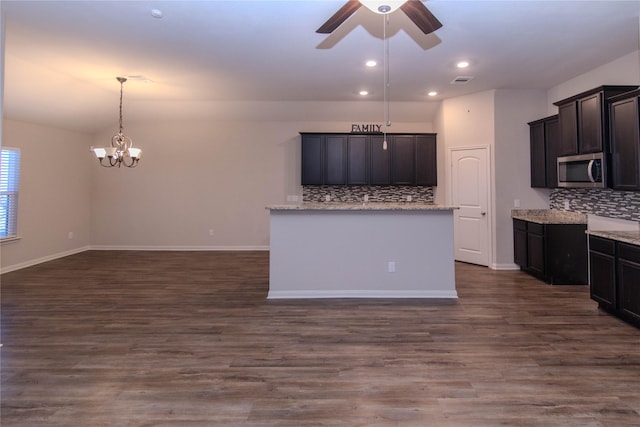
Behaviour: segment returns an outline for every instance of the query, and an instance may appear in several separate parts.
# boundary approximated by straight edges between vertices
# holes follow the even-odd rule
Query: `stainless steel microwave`
[[[606,164],[603,153],[592,153],[588,154],[559,157],[557,159],[558,187],[589,188],[602,188],[606,187]]]

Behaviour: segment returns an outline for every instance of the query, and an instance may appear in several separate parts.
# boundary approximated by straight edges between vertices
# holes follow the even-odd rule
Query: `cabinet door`
[[[544,276],[546,272],[545,259],[545,251],[544,228],[541,224],[528,223],[527,244],[527,263],[529,270]]]
[[[302,135],[301,141],[302,141],[301,181],[302,185],[323,185],[323,152],[322,135]]]
[[[513,219],[514,227],[514,263],[518,265],[523,268],[527,268],[527,241],[526,222],[521,220]]]
[[[598,302],[601,307],[614,309],[617,303],[616,290],[615,243],[613,240],[606,239],[594,236],[589,236],[589,258],[590,280],[590,295],[592,299]]]
[[[347,135],[328,135],[325,142],[326,146],[325,151],[325,176],[324,185],[337,185],[346,184],[346,159],[347,139]]]
[[[590,267],[590,294],[592,299],[596,301],[602,306],[606,308],[614,308],[616,305],[615,280],[615,260],[614,256],[593,251],[590,251],[589,257]]]
[[[390,149],[384,150],[383,145],[384,137],[381,135],[374,135],[370,137],[370,185],[387,185],[391,184],[390,163]]]
[[[347,184],[352,185],[367,185],[369,182],[369,176],[368,141],[369,137],[364,135],[351,135],[348,137],[347,162]]]
[[[530,125],[530,186],[533,188],[544,188],[547,186],[546,177],[546,159],[544,122],[539,122],[534,124]]]
[[[559,129],[559,121],[557,117],[545,121],[545,134],[546,168],[546,186],[549,188],[556,188],[558,179],[557,174],[557,160],[560,136]]]
[[[416,135],[416,185],[429,186],[437,186],[437,152],[436,135]]]
[[[619,190],[640,190],[640,149],[638,100],[637,96],[633,98],[619,101],[612,104],[610,110],[610,115],[611,133],[610,137],[612,154],[611,156],[612,188]]]
[[[558,147],[558,156],[574,155],[578,153],[577,113],[575,102],[571,102],[558,107],[559,121],[559,129],[560,137]]]
[[[392,163],[392,184],[397,185],[415,185],[415,136],[411,135],[394,135],[392,139],[391,149],[392,149],[391,159]]]
[[[640,246],[629,245],[622,243],[618,243],[618,256],[619,254],[618,264],[619,308],[624,316],[636,322],[640,322]]]
[[[577,100],[578,114],[578,153],[591,153],[603,151],[603,134],[602,130],[603,122],[602,93],[597,93],[581,99]]]

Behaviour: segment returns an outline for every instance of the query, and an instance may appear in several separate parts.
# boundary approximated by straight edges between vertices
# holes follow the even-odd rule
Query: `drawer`
[[[514,228],[515,230],[519,230],[526,231],[527,227],[527,223],[525,221],[517,219],[514,219],[513,222]]]
[[[542,236],[544,233],[544,225],[535,223],[528,222],[530,223],[527,223],[527,228],[528,232],[534,234]]]
[[[640,246],[632,245],[624,243],[618,243],[618,258],[640,264]]]
[[[602,238],[594,236],[589,236],[589,250],[611,255],[615,255],[615,242],[612,240]]]

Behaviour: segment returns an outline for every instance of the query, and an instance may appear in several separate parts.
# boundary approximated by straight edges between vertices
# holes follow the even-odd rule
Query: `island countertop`
[[[305,210],[314,211],[323,210],[346,211],[449,211],[458,209],[458,206],[440,205],[436,204],[408,202],[402,203],[353,203],[326,202],[320,203],[283,204],[267,205],[265,209],[276,211],[301,211]]]

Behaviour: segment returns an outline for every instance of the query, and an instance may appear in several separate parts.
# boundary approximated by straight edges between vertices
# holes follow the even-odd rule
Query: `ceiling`
[[[125,82],[125,118],[149,118],[161,111],[178,117],[190,109],[259,101],[364,101],[357,91],[365,88],[371,93],[365,100],[383,100],[383,17],[362,7],[331,35],[318,34],[314,31],[344,4],[344,0],[182,1],[1,1],[5,19],[5,79],[4,114],[11,118],[24,119],[86,132],[101,130],[117,121],[118,85],[115,76],[144,76]],[[400,10],[391,14],[387,34],[389,41],[389,100],[395,101],[436,103],[443,99],[491,89],[547,89],[610,61],[638,50],[640,1],[536,1],[430,0],[423,2],[444,25],[433,34],[423,35]],[[450,83],[456,76],[474,76],[468,84],[454,86]],[[472,64],[465,70],[456,69],[455,64],[463,58]],[[380,65],[372,70],[363,65],[366,59],[376,59]],[[153,8],[163,11],[160,19],[150,16]],[[431,99],[426,92],[437,89],[439,95]]]

